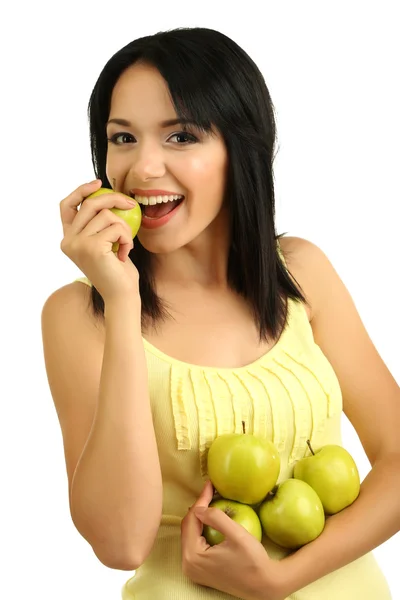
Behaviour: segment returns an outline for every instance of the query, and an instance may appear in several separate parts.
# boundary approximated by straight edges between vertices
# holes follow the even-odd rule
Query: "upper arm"
[[[42,335],[45,366],[49,385],[62,433],[70,499],[72,479],[78,462],[90,433],[96,410],[103,355],[103,344],[100,330],[91,319],[88,310],[88,288],[80,283],[72,283],[54,292],[46,301],[43,307],[41,317]]]
[[[398,433],[400,425],[400,388],[375,347],[361,319],[350,293],[323,251],[309,241],[298,238],[299,253],[310,274],[308,284],[313,303],[313,313],[311,323],[315,340],[331,364],[339,380],[343,398],[343,409],[356,431],[371,464],[384,454],[399,453]]]

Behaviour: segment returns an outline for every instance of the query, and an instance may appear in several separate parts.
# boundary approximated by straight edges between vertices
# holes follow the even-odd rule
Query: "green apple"
[[[237,502],[223,498],[214,500],[210,503],[209,507],[214,507],[223,511],[234,521],[242,526],[259,541],[261,542],[262,538],[262,529],[260,521],[255,511],[250,506]],[[203,535],[208,543],[212,546],[220,543],[226,539],[224,535],[212,527],[204,524],[203,531]]]
[[[322,504],[316,492],[305,482],[295,479],[288,479],[278,485],[268,496],[259,509],[258,515],[265,533],[272,541],[282,547],[290,549],[296,549],[312,541],[320,535],[325,525],[325,516]]]
[[[244,504],[255,505],[261,502],[275,485],[278,479],[280,471],[280,456],[274,444],[266,439],[245,432],[243,423],[243,433],[235,433],[219,435],[212,443],[208,452],[207,461],[208,475],[217,492],[224,498],[237,501]]]
[[[294,466],[293,477],[309,484],[316,492],[321,500],[326,514],[330,515],[335,514],[353,503],[360,493],[360,478],[357,466],[354,460],[347,450],[341,446],[332,444],[324,446],[314,452],[308,440],[309,446],[312,454],[298,461]]]
[[[137,205],[132,208],[128,209],[120,209],[114,207],[110,209],[114,214],[121,218],[130,226],[132,234],[132,240],[136,236],[141,224],[142,214],[139,204],[135,204]],[[100,189],[91,194],[87,197],[88,199],[108,193],[115,193],[115,191],[111,189],[105,188],[98,188]],[[114,243],[112,248],[113,252],[117,252],[119,247],[118,242]],[[128,195],[127,197],[131,199]]]

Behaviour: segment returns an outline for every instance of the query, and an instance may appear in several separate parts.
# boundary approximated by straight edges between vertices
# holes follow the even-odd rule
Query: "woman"
[[[273,165],[276,132],[273,106],[262,75],[247,54],[231,40],[217,31],[196,28],[168,31],[134,41],[115,54],[105,66],[93,90],[89,108],[92,154],[97,180],[76,189],[60,205],[64,233],[61,248],[86,276],[55,291],[46,301],[42,315],[43,342],[48,379],[62,429],[73,523],[103,564],[111,568],[136,571],[122,591],[124,600],[182,599],[311,600],[387,600],[391,593],[370,551],[400,530],[400,455],[397,438],[400,417],[399,388],[369,338],[348,292],[322,250],[305,239],[278,236],[275,231]],[[265,535],[261,544],[219,510],[208,508],[214,493],[207,474],[207,452],[213,440],[223,433],[240,432],[244,420],[248,432],[272,440],[282,460],[279,482],[292,476],[294,463],[306,455],[308,438],[316,449],[330,443],[341,444],[340,422],[343,410],[357,431],[372,467],[354,504],[327,520],[320,537],[293,553],[276,546]],[[131,208],[127,195],[142,206],[142,224],[134,245],[128,225],[108,208]],[[209,549],[201,533],[205,523],[225,533],[225,542]],[[102,186],[122,192],[85,199]],[[113,242],[120,242],[117,254],[112,251]]]

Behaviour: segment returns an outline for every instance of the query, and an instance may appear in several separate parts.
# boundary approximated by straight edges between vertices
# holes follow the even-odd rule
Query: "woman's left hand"
[[[201,494],[182,521],[181,528],[182,562],[183,573],[195,583],[222,591],[245,600],[284,600],[285,596],[282,591],[284,576],[283,571],[284,565],[277,561],[270,559],[263,545],[257,540],[243,527],[235,522],[222,511],[216,508],[208,508],[213,496],[213,486],[208,480]],[[210,547],[202,535],[203,525],[209,525],[223,534],[225,538],[222,543]]]

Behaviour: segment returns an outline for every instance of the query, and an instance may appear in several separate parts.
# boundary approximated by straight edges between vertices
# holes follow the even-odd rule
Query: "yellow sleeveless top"
[[[308,438],[314,448],[330,443],[341,444],[342,395],[338,380],[332,367],[313,338],[312,330],[303,304],[290,300],[287,324],[279,340],[269,352],[249,365],[238,368],[214,368],[197,366],[171,358],[143,339],[147,362],[152,415],[157,441],[163,481],[163,514],[157,537],[150,555],[145,562],[125,584],[122,590],[122,600],[233,600],[233,596],[195,584],[181,573],[180,521],[199,495],[207,478],[206,461],[207,450],[216,436],[229,432],[242,432],[242,421],[246,422],[246,431],[273,441],[279,451],[282,465],[278,483],[291,476],[294,463],[306,454]],[[369,553],[358,560],[322,578],[290,596],[290,600],[389,600],[391,596],[385,579],[373,555]],[[262,543],[272,558],[279,559],[288,553],[264,536]],[[91,286],[86,277],[75,279]]]

